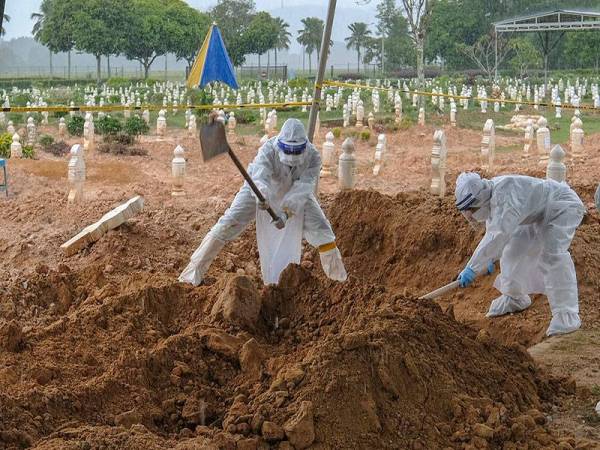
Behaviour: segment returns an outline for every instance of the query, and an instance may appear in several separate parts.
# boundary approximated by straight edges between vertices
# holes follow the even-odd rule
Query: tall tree
[[[526,76],[529,68],[537,68],[541,66],[542,61],[539,53],[531,41],[525,37],[512,38],[509,47],[511,48],[513,56],[509,61],[509,64],[521,79]]]
[[[177,60],[185,60],[187,64],[186,76],[191,68],[195,59],[196,55],[208,32],[210,25],[210,19],[208,15],[194,9],[182,2],[175,2],[167,7],[166,20],[177,24],[172,29],[170,35],[169,51],[175,54]]]
[[[275,66],[277,66],[277,62],[278,50],[290,49],[289,48],[291,34],[288,30],[289,24],[281,18],[277,17],[275,21],[277,29],[276,36],[276,43],[274,48],[275,56]]]
[[[277,38],[277,25],[274,19],[269,13],[263,11],[256,14],[253,18],[245,32],[244,38],[248,42],[246,51],[249,53],[254,53],[258,55],[258,66],[261,67],[261,55],[275,47]]]
[[[408,21],[410,35],[416,47],[416,65],[418,81],[418,90],[422,89],[424,85],[424,48],[425,42],[433,7],[438,0],[401,0],[401,5]],[[419,95],[419,107],[423,107],[424,103],[424,97]]]
[[[600,51],[597,50],[600,48],[600,34],[597,30],[588,31],[573,33],[569,33],[565,39],[564,58],[569,67],[588,68],[593,67],[597,73],[600,68]]]
[[[120,0],[75,0],[83,3],[74,15],[73,19],[75,42],[75,48],[95,56],[97,63],[97,83],[101,82],[101,57],[122,53],[124,43],[135,41],[136,45],[142,45],[143,41],[139,37],[138,31],[134,26],[134,21],[131,17],[135,9],[134,2],[126,5]]]
[[[309,74],[312,70],[312,53],[320,50],[321,43],[324,27],[324,22],[320,19],[316,17],[308,17],[301,20],[304,28],[298,31],[299,35],[298,34],[297,42],[301,44],[309,58]]]
[[[128,29],[127,36],[123,43],[123,53],[128,59],[140,62],[144,70],[144,79],[148,78],[150,67],[157,57],[164,55],[169,51],[171,37],[177,27],[177,23],[166,19],[166,4],[160,0],[131,0],[127,10],[127,25]]]
[[[254,0],[218,0],[218,2],[209,12],[211,19],[216,22],[220,29],[232,63],[236,66],[242,65],[245,61],[245,55],[249,53],[248,49],[249,43],[246,35],[246,31],[256,13],[255,8]]]
[[[357,71],[360,72],[361,53],[361,49],[365,47],[368,42],[368,39],[372,38],[371,33],[369,29],[367,24],[363,22],[354,22],[349,25],[348,28],[351,34],[347,37],[345,39],[347,49],[355,49],[357,53]]]

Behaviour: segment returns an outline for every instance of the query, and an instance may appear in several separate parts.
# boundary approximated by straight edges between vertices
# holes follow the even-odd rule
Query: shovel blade
[[[225,127],[221,121],[214,121],[213,123],[202,125],[200,132],[200,137],[201,149],[204,162],[206,162],[216,157],[227,153],[230,149],[226,137]]]

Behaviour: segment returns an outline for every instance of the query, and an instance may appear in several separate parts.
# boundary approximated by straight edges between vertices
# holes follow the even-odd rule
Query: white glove
[[[325,252],[320,253],[320,258],[322,267],[324,271],[328,278],[338,281],[342,281],[342,282],[347,280],[347,273],[344,266],[341,255],[337,247]]]

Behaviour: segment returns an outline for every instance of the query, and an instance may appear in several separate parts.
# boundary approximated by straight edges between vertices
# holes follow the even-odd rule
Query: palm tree
[[[31,13],[31,20],[35,20],[35,22],[32,31],[33,36],[36,41],[42,43],[43,41],[43,37],[45,17],[44,13]],[[52,78],[53,74],[53,52],[49,47],[49,55],[50,75]]]
[[[3,22],[9,22],[11,17],[6,14],[4,14],[3,17]],[[6,31],[3,25],[2,26],[0,29],[0,36],[4,36],[6,32]]]
[[[316,50],[320,50],[322,36],[323,32],[324,22],[320,19],[316,17],[308,17],[301,20],[304,27],[303,29],[298,31],[299,35],[296,41],[301,44],[304,48],[309,57],[309,74],[312,70],[312,53]]]
[[[274,48],[275,62],[275,66],[277,66],[277,51],[280,50],[289,49],[290,39],[291,34],[288,30],[289,24],[282,19],[278,17],[274,19],[277,29],[277,38],[276,43]]]
[[[362,22],[351,23],[348,28],[352,34],[345,39],[347,49],[354,48],[357,52],[358,57],[357,66],[357,71],[360,72],[361,48],[364,48],[371,37],[371,33],[369,29],[367,24]]]

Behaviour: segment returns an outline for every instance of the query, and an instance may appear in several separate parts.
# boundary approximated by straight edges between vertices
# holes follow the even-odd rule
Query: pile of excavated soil
[[[55,305],[56,320],[45,327],[29,327],[17,319],[1,327],[1,439],[10,448],[31,445],[41,448],[117,448],[213,445],[219,448],[258,448],[278,444],[280,448],[305,448],[313,444],[328,448],[459,448],[464,444],[510,448],[509,443],[536,441],[547,448],[558,441],[545,430],[544,410],[571,386],[541,375],[522,348],[498,345],[484,331],[478,334],[444,313],[436,304],[388,294],[377,287],[355,280],[339,286],[298,265],[289,267],[280,284],[259,290],[249,277],[224,274],[212,287],[189,288],[160,276],[144,276],[125,284],[103,283],[98,273],[49,272],[34,279],[28,289],[37,308],[46,298]]]
[[[351,275],[365,282],[380,285],[389,292],[418,297],[452,281],[464,267],[483,235],[483,231],[474,231],[455,208],[453,195],[438,199],[423,191],[387,196],[374,191],[344,192],[330,199],[328,213],[347,267]],[[500,293],[492,286],[495,276],[479,277],[473,287],[448,293],[438,301],[445,307],[452,306],[457,319],[489,331],[493,336],[508,344],[515,343],[527,346],[541,341],[550,320],[550,311],[546,297],[535,294],[533,306],[521,314],[491,319],[484,318],[490,303]],[[578,276],[581,315],[586,328],[600,324],[600,306],[597,293],[600,289],[600,218],[596,209],[591,209],[578,229],[571,248]],[[586,204],[592,201],[595,187],[588,184],[574,187]]]
[[[278,286],[262,287],[258,277],[256,247],[251,229],[223,251],[209,272],[207,285],[195,288],[177,283],[175,278],[212,216],[193,222],[191,213],[152,205],[141,215],[72,259],[48,257],[48,264],[37,264],[35,273],[16,273],[2,284],[0,334],[0,441],[5,448],[75,449],[108,448],[216,448],[237,449],[274,448],[526,448],[570,448],[578,443],[571,437],[559,437],[548,432],[546,414],[562,396],[574,393],[573,383],[542,374],[520,344],[505,346],[490,332],[475,330],[433,302],[415,300],[417,292],[431,290],[453,278],[476,243],[477,236],[460,219],[449,200],[441,201],[423,193],[403,194],[393,198],[370,192],[350,192],[329,198],[326,205],[351,276],[345,285],[324,279],[314,251],[308,251],[301,266],[290,266]],[[590,263],[589,273],[595,268],[598,221],[594,215],[584,226],[573,248],[578,266]],[[27,211],[8,211],[26,221]],[[57,230],[52,239],[58,243],[64,230]]]

